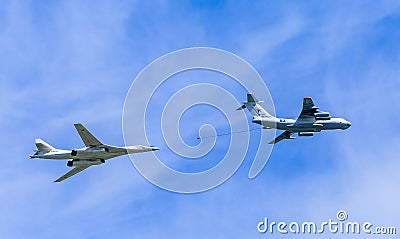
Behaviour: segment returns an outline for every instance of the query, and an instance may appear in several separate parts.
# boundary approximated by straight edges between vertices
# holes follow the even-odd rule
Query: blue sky
[[[256,225],[266,216],[271,220],[297,221],[334,219],[337,211],[346,210],[352,220],[369,221],[382,226],[400,225],[399,189],[399,124],[400,114],[398,110],[400,74],[400,4],[396,1],[261,1],[244,2],[224,1],[151,1],[98,1],[94,2],[68,1],[5,1],[0,8],[0,124],[2,145],[0,175],[0,237],[8,238],[233,238],[303,238],[303,235],[259,235]],[[58,185],[52,181],[68,170],[64,162],[29,160],[28,156],[34,148],[34,138],[39,137],[59,148],[74,148],[83,146],[72,124],[80,122],[105,143],[123,146],[122,127],[122,110],[126,94],[137,74],[156,58],[175,50],[196,46],[217,47],[237,54],[255,67],[269,88],[277,115],[283,117],[296,117],[300,110],[302,97],[308,95],[323,109],[352,121],[352,127],[345,131],[319,133],[313,137],[279,143],[274,149],[266,167],[255,179],[249,180],[247,176],[252,160],[252,145],[242,166],[227,182],[212,190],[202,193],[185,195],[164,191],[142,178],[126,156],[111,160],[101,167],[94,167]],[[187,137],[188,144],[193,144],[190,137],[198,132],[198,126],[208,120],[191,112],[179,128]],[[199,114],[209,114],[211,109],[199,108]],[[213,164],[221,151],[216,151],[209,163]],[[237,96],[243,92],[228,84]],[[332,238],[349,238],[345,235],[328,235]],[[161,96],[167,97],[169,93],[160,91]],[[175,161],[168,158],[167,162],[173,165]],[[223,143],[217,143],[223,153]],[[224,125],[216,130],[225,131]],[[201,168],[207,164],[194,165]]]

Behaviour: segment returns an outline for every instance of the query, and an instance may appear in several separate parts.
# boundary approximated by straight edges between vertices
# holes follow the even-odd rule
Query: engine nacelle
[[[71,151],[71,156],[77,156],[78,151],[74,149],[74,150]]]
[[[312,136],[315,134],[312,132],[300,132],[299,131],[298,136]]]
[[[331,118],[329,112],[319,112],[314,114],[317,121],[318,120],[330,120]]]
[[[71,167],[80,166],[87,166],[98,165],[106,162],[105,161],[104,159],[91,159],[89,160],[72,160],[67,162],[67,166]]]
[[[75,149],[71,151],[71,156],[83,156],[97,152],[108,152],[108,149],[106,148],[87,148],[85,149]]]

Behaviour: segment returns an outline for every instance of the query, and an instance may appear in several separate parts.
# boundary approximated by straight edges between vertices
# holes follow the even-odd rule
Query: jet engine
[[[72,160],[67,162],[67,166],[71,167],[80,166],[87,166],[98,165],[106,162],[105,161],[104,159],[92,159],[90,160]]]
[[[318,120],[330,120],[331,118],[329,112],[319,112],[314,114],[317,121]]]
[[[74,150],[71,151],[71,156],[77,156],[77,153],[78,151],[74,149]]]
[[[106,148],[88,148],[84,149],[75,149],[71,151],[71,156],[81,156],[86,155],[97,152],[108,152],[108,149]]]
[[[300,132],[299,131],[298,136],[312,136],[315,134],[312,132]]]

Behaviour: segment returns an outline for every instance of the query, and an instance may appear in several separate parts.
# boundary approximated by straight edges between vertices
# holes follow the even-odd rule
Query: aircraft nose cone
[[[351,123],[347,121],[346,124],[346,128],[349,128],[351,125]]]
[[[159,147],[151,146],[150,147],[152,151],[155,151],[160,150],[160,148]]]

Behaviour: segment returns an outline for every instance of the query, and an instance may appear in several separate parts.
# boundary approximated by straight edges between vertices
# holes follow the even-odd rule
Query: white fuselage
[[[42,151],[38,151],[34,154],[29,157],[34,158],[50,159],[59,160],[63,160],[67,159],[78,160],[84,160],[97,159],[108,160],[108,159],[124,155],[126,154],[139,153],[157,150],[159,149],[157,147],[147,146],[136,146],[118,147],[106,145],[100,147],[88,147],[77,149],[72,150],[54,149],[46,152]]]
[[[332,118],[328,120],[315,120],[310,119],[308,123],[307,120],[302,120],[300,124],[296,119],[277,118],[270,116],[254,116],[252,122],[259,124],[266,128],[273,128],[281,130],[286,130],[292,132],[319,132],[322,130],[330,130],[341,129],[343,130],[349,128],[351,125],[351,123],[341,118]]]

